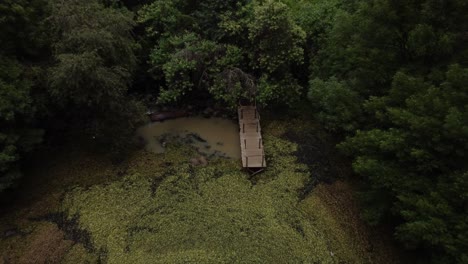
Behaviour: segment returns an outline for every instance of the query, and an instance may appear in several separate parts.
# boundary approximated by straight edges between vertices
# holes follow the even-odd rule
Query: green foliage
[[[50,68],[48,77],[50,94],[60,109],[66,110],[66,118],[86,123],[81,127],[100,142],[106,142],[111,145],[113,149],[125,150],[124,143],[131,141],[122,139],[128,137],[139,122],[142,110],[134,100],[127,98],[127,92],[136,63],[134,52],[136,45],[131,35],[131,31],[134,25],[132,15],[128,10],[106,7],[97,0],[84,2],[75,0],[51,1],[51,15],[50,19],[55,37],[54,48],[55,64]]]
[[[169,37],[174,34],[182,34],[186,32],[192,32],[201,35],[205,38],[216,41],[224,37],[225,33],[219,26],[223,17],[231,15],[243,6],[249,1],[244,0],[240,1],[229,0],[225,1],[218,1],[214,0],[200,1],[162,0],[153,2],[144,6],[139,12],[138,22],[145,24],[146,26],[147,35],[151,38],[159,39]]]
[[[8,170],[12,163],[18,160],[18,154],[19,155],[17,147],[20,136],[16,134],[12,127],[16,120],[20,119],[20,115],[25,114],[30,114],[28,107],[30,107],[31,100],[29,96],[30,83],[19,78],[22,72],[21,66],[14,61],[2,59],[0,66],[0,121],[2,129],[0,133],[1,152],[0,153],[0,172],[2,176]],[[5,184],[9,184],[15,177],[10,175],[1,181],[5,181],[0,186],[0,191],[9,186]]]
[[[24,69],[18,62],[0,56],[0,152],[0,192],[9,187],[13,184],[14,180],[18,178],[20,174],[17,170],[16,163],[24,153],[31,151],[32,147],[41,141],[42,131],[30,128],[30,123],[35,115],[35,111],[30,92],[31,88],[31,83],[24,75]]]
[[[465,43],[468,14],[466,1],[411,0],[407,1],[380,0],[220,1],[168,0],[144,1],[136,19],[144,29],[136,26],[134,15],[121,5],[136,5],[133,1],[27,0],[5,0],[0,3],[0,191],[11,186],[19,174],[19,160],[42,139],[36,124],[74,123],[111,152],[122,152],[128,148],[133,132],[141,119],[142,105],[128,94],[134,71],[149,71],[154,80],[159,104],[173,104],[182,100],[207,99],[208,95],[233,107],[240,98],[254,98],[262,105],[295,105],[304,94],[303,86],[309,82],[308,95],[314,110],[313,114],[328,130],[349,136],[339,147],[354,158],[353,167],[363,180],[364,215],[372,224],[395,218],[397,238],[410,248],[431,250],[434,262],[447,263],[468,263],[466,232],[468,121],[468,50]],[[172,161],[179,166],[176,171],[167,171],[155,198],[151,196],[152,181],[163,177],[159,174],[150,179],[137,173],[131,173],[119,182],[89,190],[78,190],[68,198],[70,211],[82,213],[82,221],[95,235],[96,243],[109,248],[111,258],[118,262],[122,256],[136,262],[146,260],[146,253],[163,261],[241,261],[242,257],[219,247],[225,243],[254,260],[290,256],[289,261],[330,260],[321,256],[323,244],[307,228],[315,229],[294,208],[295,190],[303,185],[304,173],[293,157],[294,146],[267,135],[269,152],[273,153],[271,167],[262,186],[253,186],[229,162],[216,164],[227,171],[220,177],[216,166],[193,170],[185,163]],[[136,203],[123,220],[107,226],[94,225],[101,210],[111,214]],[[236,234],[251,234],[258,240],[247,241],[241,236],[224,234],[217,224],[212,207],[224,208],[220,219],[242,219],[221,228]],[[137,62],[134,33],[139,34],[142,62]],[[146,243],[161,245],[163,238],[174,243],[158,249],[145,248]],[[260,241],[271,241],[271,256],[260,250]],[[189,240],[174,230],[181,230],[202,240]],[[305,233],[299,236],[292,228],[298,222]],[[182,220],[192,218],[201,220],[192,227]],[[230,199],[249,205],[245,207],[230,206]],[[173,155],[189,155],[190,151],[174,150]],[[254,211],[261,212],[265,225],[254,215]],[[125,252],[126,246],[132,253],[145,247],[134,256]],[[124,188],[129,181],[135,188],[129,191]],[[287,241],[291,250],[283,253]],[[206,226],[215,227],[205,235]],[[129,236],[132,240],[124,242],[123,236]],[[246,222],[254,224],[246,227],[240,224]],[[181,210],[170,211],[171,205]],[[103,199],[95,199],[103,191]],[[271,203],[284,198],[280,204]]]
[[[274,77],[270,77],[267,75],[262,75],[259,80],[257,86],[257,101],[263,105],[267,105],[269,103],[274,103],[286,105],[291,107],[300,100],[302,89],[298,82],[295,78],[288,74],[280,78]]]
[[[396,236],[404,241],[408,247],[413,248],[424,246],[440,249],[435,260],[441,263],[445,263],[454,261],[458,263],[466,263],[468,256],[465,249],[468,241],[466,234],[468,229],[466,218],[466,210],[462,213],[467,201],[468,179],[468,172],[450,174],[439,180],[434,187],[430,189],[429,193],[424,195],[407,195],[403,194],[398,197],[400,201],[406,205],[404,210],[401,213],[406,222],[397,228]]]
[[[293,67],[303,64],[304,51],[303,46],[305,42],[306,33],[296,23],[292,18],[289,8],[285,4],[275,1],[263,1],[255,4],[249,18],[247,26],[250,51],[248,54],[250,61],[250,65],[254,71],[260,72],[258,79],[257,96],[258,102],[264,105],[271,104],[277,104],[293,106],[299,100],[302,93],[302,89],[292,71]]]
[[[318,79],[311,80],[308,96],[316,111],[315,115],[320,122],[324,123],[327,129],[333,131],[338,131],[342,129],[346,131],[354,131],[358,126],[361,119],[361,111],[360,107],[361,101],[357,93],[349,88],[344,82],[341,82],[333,77],[327,81],[325,81]]]
[[[64,2],[62,1],[52,2],[52,21],[53,29],[56,33],[57,40],[54,44],[55,56],[57,62],[51,69],[49,80],[51,94],[61,104],[67,104],[70,100],[73,104],[93,106],[104,104],[112,104],[112,101],[125,93],[130,75],[135,65],[135,58],[133,53],[134,43],[130,33],[133,26],[132,15],[128,11],[106,8],[97,1],[89,1],[85,4],[80,1],[69,0]],[[87,21],[88,25],[82,21]]]
[[[400,1],[380,0],[370,0],[352,4],[342,1],[338,4],[311,3],[320,16],[326,18],[322,23],[317,23],[312,16],[310,21],[298,19],[308,31],[318,33],[318,40],[311,39],[319,47],[311,54],[311,84],[309,97],[316,108],[314,114],[330,130],[347,132],[349,137],[339,147],[354,158],[353,169],[365,178],[362,196],[365,206],[364,216],[372,223],[396,220],[396,237],[409,247],[430,250],[433,262],[448,263],[466,263],[466,237],[458,234],[466,233],[466,201],[461,193],[466,191],[466,186],[467,126],[468,92],[466,88],[466,62],[468,49],[462,44],[466,36],[467,7],[464,1],[441,2],[429,0]],[[458,187],[457,191],[448,192],[448,186]]]
[[[445,81],[439,86],[434,86],[421,79],[413,78],[402,73],[396,75],[388,96],[381,98],[384,104],[372,104],[382,120],[390,128],[384,129],[376,129],[359,132],[342,144],[342,148],[357,157],[353,165],[357,173],[366,176],[372,185],[380,188],[380,196],[393,198],[369,200],[371,205],[367,210],[367,215],[374,221],[389,215],[390,211],[381,210],[383,208],[394,211],[406,221],[397,228],[397,237],[410,246],[415,247],[419,246],[435,248],[442,257],[461,263],[466,259],[465,246],[468,240],[459,234],[468,232],[466,224],[466,197],[462,194],[468,192],[468,184],[466,176],[468,169],[465,162],[468,151],[467,139],[468,135],[468,116],[465,111],[468,107],[468,91],[465,86],[468,79],[468,69],[453,64],[447,72]],[[373,191],[367,194],[375,198]],[[383,200],[386,204],[378,203]],[[373,208],[380,207],[378,211]],[[378,109],[379,105],[384,109]]]
[[[169,37],[173,33],[179,33],[185,30],[189,30],[194,23],[193,19],[189,16],[182,13],[187,1],[155,1],[152,3],[144,6],[138,13],[138,22],[146,24],[146,33],[151,38]]]
[[[223,18],[223,17],[232,15],[233,10],[235,12],[250,2],[250,0],[227,0],[225,1],[211,0],[200,1],[198,9],[193,13],[193,17],[196,19],[198,26],[201,31],[206,36],[210,39],[217,40],[222,40],[226,35],[225,31],[220,28],[220,24]]]
[[[209,89],[210,93],[214,96],[215,99],[222,100],[227,103],[229,107],[233,108],[237,107],[239,98],[253,98],[257,91],[254,78],[252,75],[247,74],[240,69],[229,65],[231,60],[227,55],[225,59],[218,61],[218,65],[228,63],[224,71],[216,75],[212,85]],[[233,47],[234,51],[239,50],[235,47]],[[233,58],[236,59],[235,52]],[[228,47],[228,53],[229,51],[229,45]]]
[[[20,114],[27,114],[32,109],[30,109],[32,101],[29,95],[31,87],[31,82],[23,78],[23,67],[16,61],[3,57],[2,56],[0,67],[0,83],[1,87],[0,108],[0,115],[3,121],[11,121],[16,119]]]
[[[281,2],[268,0],[256,5],[253,10],[252,18],[248,26],[250,43],[252,51],[249,55],[251,62],[252,69],[259,69],[266,74],[275,74],[287,72],[292,65],[303,63],[304,52],[302,47],[304,43],[306,34],[292,19],[287,6]]]
[[[44,29],[44,24],[42,21],[46,4],[46,0],[5,0],[0,3],[0,46],[2,49],[0,53],[13,55],[19,57],[30,57],[43,56],[41,53],[48,42]]]
[[[218,89],[221,82],[219,79],[223,71],[230,67],[238,67],[243,55],[241,50],[236,45],[222,44],[218,40],[224,36],[223,30],[217,27],[218,20],[220,22],[225,12],[230,12],[241,7],[242,2],[232,1],[206,1],[198,3],[187,1],[171,1],[157,1],[145,6],[139,13],[139,22],[146,25],[147,39],[155,44],[150,54],[151,73],[155,79],[163,83],[158,99],[158,103],[163,104],[176,102],[188,95],[194,97],[209,90],[214,92],[215,97],[220,98],[228,96],[225,89]],[[214,82],[217,87],[211,88]]]
[[[221,47],[212,41],[204,40],[192,33],[190,33],[180,36],[173,36],[166,39],[150,55],[152,65],[154,65],[153,71],[160,72],[162,71],[164,79],[167,83],[167,89],[163,89],[159,96],[159,102],[163,104],[166,103],[174,102],[195,87],[199,89],[204,83],[208,74],[214,71],[213,64],[217,62],[213,59],[217,54],[221,52]]]
[[[62,105],[73,104],[80,106],[84,106],[95,107],[99,105],[112,105],[114,101],[123,95],[127,89],[127,80],[129,76],[129,72],[123,68],[117,67],[107,67],[101,57],[95,52],[84,52],[80,54],[63,54],[57,55],[57,65],[51,68],[49,75],[50,87],[50,93],[57,102]]]
[[[306,33],[308,38],[316,45],[320,45],[321,41],[326,37],[326,33],[334,26],[336,12],[339,11],[339,7],[345,4],[345,1],[339,0],[319,0],[315,1],[305,0],[299,1],[283,1],[290,7],[292,15],[296,22],[303,28]]]
[[[24,60],[33,60],[40,55],[40,51],[44,43],[41,19],[43,1],[1,1],[0,6],[0,192],[12,186],[21,175],[18,162],[24,154],[31,151],[42,139],[42,131],[34,128],[34,121],[37,103],[32,96],[34,85],[33,79],[35,70],[31,65],[25,66]]]
[[[179,101],[189,95],[193,98],[208,91],[215,99],[223,100],[233,107],[241,96],[251,98],[256,94],[255,79],[259,79],[258,96],[261,103],[290,103],[299,98],[300,88],[292,73],[292,67],[302,64],[305,33],[292,19],[287,6],[279,2],[271,1],[250,3],[231,1],[207,1],[199,2],[167,0],[157,1],[145,6],[140,12],[139,21],[146,26],[147,38],[154,46],[150,56],[151,72],[156,80],[163,82],[158,99],[161,104]],[[284,96],[288,100],[282,100]]]

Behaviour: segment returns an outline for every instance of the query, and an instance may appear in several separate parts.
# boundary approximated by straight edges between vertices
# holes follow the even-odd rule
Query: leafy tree
[[[56,102],[58,107],[64,110],[64,118],[76,120],[85,123],[84,130],[99,141],[113,143],[112,146],[122,149],[121,143],[130,141],[122,138],[130,135],[138,120],[139,105],[133,100],[127,98],[127,92],[136,63],[134,52],[136,45],[131,33],[134,23],[130,12],[122,8],[106,7],[97,0],[84,2],[76,0],[59,1],[51,0],[51,23],[55,38],[54,47],[55,64],[49,69],[49,93]]]
[[[180,34],[188,31],[198,34],[206,39],[217,41],[223,38],[225,34],[224,30],[219,26],[224,18],[229,17],[246,5],[249,1],[245,0],[239,1],[230,0],[224,1],[209,0],[203,1],[196,1],[192,0],[188,1],[178,0],[163,0],[159,1],[154,1],[150,4],[146,5],[140,10],[138,21],[146,25],[147,37],[154,37],[156,41],[161,37],[168,37],[175,34]]]
[[[402,73],[396,75],[389,95],[378,99],[384,101],[384,104],[373,104],[374,109],[379,105],[383,106],[381,118],[385,119],[390,128],[373,130],[359,132],[340,146],[357,157],[354,166],[356,171],[367,178],[372,185],[380,188],[380,196],[393,197],[390,204],[378,204],[373,200],[367,210],[367,215],[373,222],[396,211],[406,222],[397,227],[397,237],[412,247],[420,246],[434,248],[436,253],[442,253],[442,259],[450,259],[459,263],[466,261],[466,253],[467,237],[462,235],[467,233],[466,216],[468,212],[466,206],[467,201],[464,194],[468,192],[468,183],[466,175],[468,171],[465,161],[468,154],[468,114],[468,91],[465,84],[468,80],[468,69],[453,64],[446,74],[446,80],[439,86],[432,85],[422,79],[414,78]],[[373,198],[375,194],[372,191],[368,194]],[[387,198],[378,200],[389,202]],[[380,206],[378,211],[373,209]],[[385,208],[392,211],[381,210]]]
[[[140,14],[140,22],[146,25],[148,39],[155,41],[155,46],[151,53],[150,60],[152,67],[151,72],[156,79],[164,83],[159,98],[160,103],[176,102],[190,93],[192,97],[199,93],[210,92],[214,98],[226,100],[233,106],[239,96],[252,96],[252,91],[256,89],[259,101],[266,104],[270,102],[283,103],[283,98],[288,98],[287,103],[297,100],[301,92],[301,88],[292,73],[292,68],[302,63],[305,33],[291,18],[287,6],[279,2],[269,1],[253,3],[230,1],[226,2],[210,1],[199,2],[167,0],[168,1],[157,1],[143,8]],[[246,88],[245,80],[258,79],[258,88],[252,89],[250,81]],[[234,79],[221,80],[221,78],[230,76]],[[274,16],[269,16],[273,12]]]
[[[2,49],[2,54],[16,57],[21,60],[31,60],[36,57],[40,57],[42,53],[46,53],[46,48],[48,44],[47,36],[44,29],[44,23],[42,22],[45,11],[46,4],[45,0],[5,0],[0,3],[0,46]]]
[[[392,81],[394,74],[401,68],[406,68],[417,74],[427,74],[435,69],[443,71],[447,64],[463,60],[462,57],[467,55],[460,44],[464,33],[463,26],[466,15],[462,10],[467,10],[462,1],[451,1],[443,4],[428,0],[414,0],[402,2],[383,0],[370,0],[351,5],[347,4],[340,10],[336,12],[334,17],[335,23],[328,31],[321,49],[312,60],[312,74],[316,77],[323,79],[333,76],[349,80],[353,84],[353,88],[365,97],[385,94]]]
[[[188,1],[164,0],[166,1],[154,1],[150,4],[144,6],[138,13],[138,22],[139,22],[145,25],[146,32],[146,36],[153,41],[157,41],[161,38],[168,37],[174,34],[192,30],[194,26],[196,26],[195,22],[191,16],[187,14],[184,14],[184,10],[187,9]]]
[[[12,186],[17,178],[21,175],[18,169],[17,163],[23,154],[31,151],[33,146],[40,142],[42,138],[42,131],[37,129],[31,128],[31,123],[35,113],[34,103],[30,94],[32,83],[25,76],[24,68],[16,61],[0,56],[0,153],[0,192]]]
[[[199,28],[208,39],[219,41],[220,40],[222,41],[226,34],[220,27],[219,25],[225,16],[230,16],[234,12],[238,11],[243,7],[251,1],[247,0],[228,0],[224,1],[212,0],[205,0],[198,3],[198,8],[194,11],[193,16],[196,20]]]
[[[202,39],[193,33],[189,33],[181,36],[174,36],[164,40],[160,44],[151,54],[151,61],[154,66],[153,71],[162,73],[167,85],[167,89],[162,90],[158,99],[162,103],[174,102],[188,91],[195,87],[200,88],[210,71],[214,71],[213,66],[216,62],[215,56],[222,52],[222,47],[218,45],[214,42]]]
[[[396,237],[410,248],[429,249],[435,263],[466,263],[467,240],[466,235],[466,197],[462,194],[467,192],[466,171],[467,139],[467,115],[466,65],[468,49],[462,44],[465,37],[468,5],[462,1],[449,1],[415,0],[402,2],[387,0],[369,0],[342,6],[334,13],[332,26],[312,25],[312,31],[321,32],[319,50],[313,53],[311,64],[311,79],[310,98],[316,109],[315,114],[329,129],[348,132],[348,138],[339,147],[354,158],[353,169],[363,177],[365,186],[362,195],[365,206],[365,216],[370,222],[377,223],[393,218],[396,228]]]
[[[273,1],[264,1],[254,6],[248,25],[249,51],[248,55],[252,69],[259,72],[258,93],[258,102],[265,104],[270,102],[291,105],[298,101],[302,92],[302,88],[293,74],[294,67],[303,64],[304,51],[303,47],[306,35],[302,28],[296,24],[291,15],[287,6],[281,2]]]
[[[252,15],[252,19],[248,25],[249,33],[249,39],[251,43],[252,52],[249,54],[252,68],[259,69],[263,72],[268,74],[286,72],[292,64],[302,64],[304,55],[302,46],[305,39],[305,32],[292,19],[287,6],[281,2],[273,1],[266,1],[255,6]]]
[[[292,106],[299,101],[302,94],[302,86],[297,82],[299,81],[290,74],[287,74],[283,76],[269,76],[268,74],[264,74],[259,78],[257,86],[257,101],[263,105],[274,104],[281,105]]]
[[[349,87],[346,83],[338,81],[336,78],[332,77],[327,82],[317,78],[310,81],[310,87],[308,97],[313,103],[314,108],[317,112],[316,116],[320,122],[324,123],[326,128],[332,131],[340,131],[340,129],[351,132],[358,128],[362,118],[361,109],[361,100],[356,92],[349,88]]]
[[[32,95],[32,90],[35,86],[34,80],[36,68],[30,65],[40,56],[41,51],[44,47],[45,41],[41,23],[43,7],[43,1],[13,1],[7,0],[0,3],[0,128],[0,192],[13,186],[15,182],[21,175],[19,163],[24,154],[31,151],[35,145],[41,142],[43,132],[35,126],[36,111],[38,102]]]
[[[174,103],[190,95],[192,98],[211,91],[218,98],[226,98],[225,89],[218,89],[221,82],[219,78],[232,67],[242,68],[243,52],[239,47],[226,43],[222,43],[222,39],[226,35],[225,30],[218,26],[223,18],[242,7],[243,1],[205,1],[201,2],[168,0],[169,1],[156,1],[144,7],[139,14],[139,22],[146,26],[146,38],[155,45],[150,52],[150,61],[151,67],[150,72],[156,80],[162,83],[158,100],[160,104]]]
[[[52,24],[58,40],[54,44],[54,53],[57,63],[51,70],[50,79],[50,90],[52,95],[57,98],[60,103],[66,103],[70,101],[77,105],[97,105],[121,96],[127,89],[128,81],[136,62],[133,52],[135,44],[130,34],[133,24],[131,13],[122,9],[105,8],[97,1],[89,1],[85,4],[80,1],[69,0],[52,2]]]

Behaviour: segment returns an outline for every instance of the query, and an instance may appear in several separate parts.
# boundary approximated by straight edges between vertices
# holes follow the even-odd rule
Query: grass
[[[35,202],[23,204],[23,209],[14,210],[3,218],[0,231],[10,228],[18,228],[22,234],[0,240],[0,251],[4,258],[16,263],[26,263],[35,256],[30,252],[50,252],[34,263],[80,263],[101,261],[109,263],[354,263],[398,263],[397,255],[392,252],[390,244],[374,240],[372,230],[358,219],[358,208],[351,194],[352,190],[345,182],[337,182],[332,185],[318,185],[304,200],[300,199],[301,191],[314,174],[307,165],[298,161],[297,155],[298,145],[286,139],[284,135],[288,130],[287,123],[273,120],[264,127],[265,149],[268,156],[269,169],[253,180],[248,174],[241,171],[237,161],[218,159],[209,160],[209,165],[205,167],[191,167],[189,159],[197,155],[193,149],[180,145],[171,145],[165,154],[157,155],[138,151],[122,164],[116,166],[100,160],[84,163],[88,156],[47,167],[42,173],[51,177],[51,185],[44,184],[42,192],[35,197]],[[61,223],[55,224],[46,219],[32,221],[31,216],[35,217],[57,212],[65,217]],[[47,229],[52,238],[50,243],[32,243],[40,238]],[[89,243],[74,239],[73,232],[89,234]],[[75,228],[66,228],[67,224],[76,222]],[[39,210],[27,211],[42,203]],[[53,246],[57,251],[46,251]]]

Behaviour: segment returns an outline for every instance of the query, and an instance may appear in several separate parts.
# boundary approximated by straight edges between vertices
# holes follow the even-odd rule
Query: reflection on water
[[[187,117],[167,121],[160,123],[154,123],[146,125],[138,129],[137,134],[146,141],[146,150],[156,153],[163,153],[166,143],[176,140],[194,146],[201,152],[209,156],[213,155],[239,159],[240,157],[240,143],[238,131],[238,125],[234,122],[230,120],[219,118]]]

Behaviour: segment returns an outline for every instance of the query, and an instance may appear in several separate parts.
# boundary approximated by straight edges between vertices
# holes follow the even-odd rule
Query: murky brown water
[[[238,126],[234,121],[226,119],[218,118],[187,117],[172,120],[168,120],[161,123],[152,123],[144,126],[138,129],[137,134],[145,140],[147,150],[156,153],[163,153],[165,150],[164,146],[168,142],[176,140],[192,145],[202,153],[208,155],[223,156],[238,159],[240,158],[240,143],[238,131]]]

